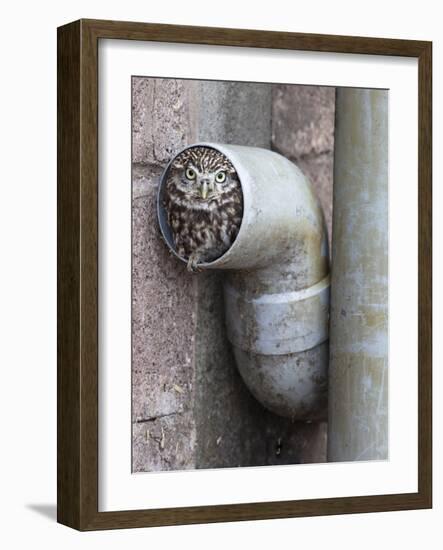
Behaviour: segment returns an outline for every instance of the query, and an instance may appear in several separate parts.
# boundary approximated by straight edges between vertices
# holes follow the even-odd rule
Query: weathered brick
[[[326,440],[324,424],[295,423],[269,413],[254,399],[240,377],[225,333],[221,273],[188,274],[183,264],[170,255],[160,236],[156,217],[155,204],[159,178],[167,162],[181,148],[198,140],[241,144],[270,148],[272,136],[281,135],[290,135],[294,124],[304,120],[305,136],[310,135],[311,122],[305,120],[307,97],[299,105],[294,99],[295,91],[291,90],[289,108],[278,85],[135,78],[133,82],[133,389],[133,471],[139,471],[317,462],[325,460]],[[318,188],[326,188],[319,195],[327,198],[330,153],[322,150],[320,157],[316,151],[327,146],[329,137],[311,139],[314,156],[303,156],[299,164]],[[313,89],[312,101],[317,102],[319,110],[326,109],[323,96]],[[314,126],[320,122],[313,107],[310,112]],[[288,150],[287,156],[294,159],[294,150]]]

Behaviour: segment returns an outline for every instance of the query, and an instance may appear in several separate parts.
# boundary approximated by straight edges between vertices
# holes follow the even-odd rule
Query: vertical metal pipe
[[[388,92],[384,90],[373,90],[338,88],[336,99],[332,264],[330,335],[328,454],[328,461],[345,461],[386,459],[388,453]]]

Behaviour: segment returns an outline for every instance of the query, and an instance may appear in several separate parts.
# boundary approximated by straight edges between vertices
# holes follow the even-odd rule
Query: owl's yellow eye
[[[191,168],[187,168],[185,172],[185,175],[188,180],[195,180],[196,178],[196,172]]]
[[[226,179],[226,172],[222,171],[221,171],[217,173],[215,178],[218,183],[223,183]]]

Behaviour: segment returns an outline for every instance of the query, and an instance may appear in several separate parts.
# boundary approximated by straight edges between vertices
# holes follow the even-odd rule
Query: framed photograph
[[[431,42],[88,20],[80,20],[58,28],[58,522],[80,530],[91,530],[430,508],[432,504],[432,378],[431,365],[432,47]]]

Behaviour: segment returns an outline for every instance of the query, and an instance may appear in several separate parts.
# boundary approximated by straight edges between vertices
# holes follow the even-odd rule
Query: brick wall
[[[298,163],[314,183],[330,221],[331,206],[334,94],[332,89],[326,89],[260,84],[133,78],[133,312],[133,471],[244,466],[325,461],[326,451],[326,424],[295,423],[269,413],[252,397],[238,374],[224,328],[221,273],[190,274],[168,252],[159,235],[155,210],[155,198],[159,178],[167,162],[180,148],[197,141],[210,141],[273,148]]]

